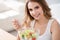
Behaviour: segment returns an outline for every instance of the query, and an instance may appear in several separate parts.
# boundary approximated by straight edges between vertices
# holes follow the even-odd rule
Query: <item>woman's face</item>
[[[28,5],[28,9],[30,13],[31,16],[36,20],[38,20],[42,18],[43,16],[44,18],[43,11],[41,5],[40,5],[36,2],[29,2]]]

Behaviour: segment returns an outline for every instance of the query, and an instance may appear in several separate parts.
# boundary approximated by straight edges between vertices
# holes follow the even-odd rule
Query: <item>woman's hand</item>
[[[14,26],[14,28],[18,31],[20,28],[21,30],[21,24],[17,21],[19,20],[14,19],[12,22]]]

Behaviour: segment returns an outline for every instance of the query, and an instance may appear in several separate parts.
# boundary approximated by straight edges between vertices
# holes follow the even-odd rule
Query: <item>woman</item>
[[[59,24],[56,20],[52,18],[51,14],[50,9],[47,4],[45,0],[28,0],[26,3],[25,13],[25,17],[24,21],[22,25],[20,25],[16,19],[13,23],[15,27],[16,30],[22,29],[22,28],[26,27],[27,29],[30,28],[31,28],[31,27],[35,30],[39,30],[39,34],[40,34],[38,38],[38,40],[60,40],[60,31]],[[31,24],[33,20],[35,20],[33,25],[35,26],[32,27]],[[18,34],[18,39],[16,40],[20,40],[20,38]],[[23,25],[24,27],[22,27]]]

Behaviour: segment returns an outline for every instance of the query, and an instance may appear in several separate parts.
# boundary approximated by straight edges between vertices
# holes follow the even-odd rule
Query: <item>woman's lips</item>
[[[39,17],[40,13],[36,16],[34,17]]]

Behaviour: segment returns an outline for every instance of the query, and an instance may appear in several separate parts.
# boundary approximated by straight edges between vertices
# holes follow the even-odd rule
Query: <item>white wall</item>
[[[55,4],[60,3],[60,0],[45,0],[49,3],[47,4]]]

